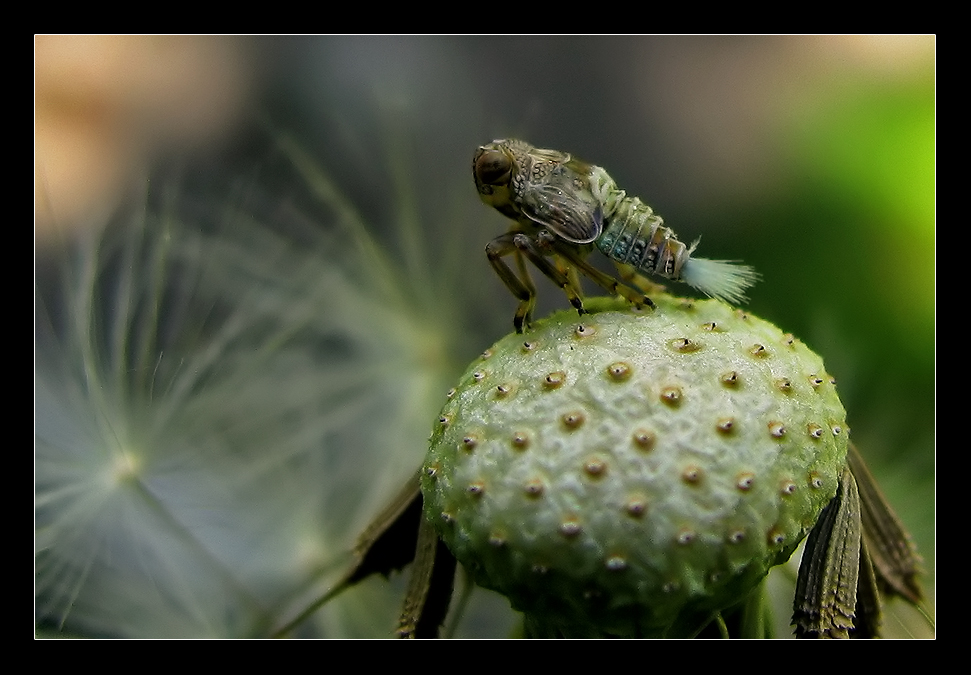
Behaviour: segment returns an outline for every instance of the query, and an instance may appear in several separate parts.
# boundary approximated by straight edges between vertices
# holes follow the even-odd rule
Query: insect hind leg
[[[485,251],[491,266],[510,292],[520,301],[514,316],[514,326],[517,333],[522,333],[531,323],[536,292],[535,287],[524,263],[522,255],[513,240],[515,235],[508,233],[495,238],[487,245]],[[518,276],[502,258],[510,254],[514,254],[519,272]]]
[[[638,308],[649,307],[655,307],[653,301],[646,295],[618,281],[611,276],[597,269],[584,260],[574,251],[573,249],[554,240],[551,244],[557,254],[566,259],[569,263],[602,288],[612,295],[619,295]]]
[[[667,288],[662,284],[656,283],[640,273],[631,265],[614,261],[615,268],[617,269],[621,280],[627,285],[637,289],[646,294],[663,293]]]

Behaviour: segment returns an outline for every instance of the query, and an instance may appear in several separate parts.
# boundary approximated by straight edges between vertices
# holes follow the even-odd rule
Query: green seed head
[[[656,311],[638,313],[612,301],[586,302],[595,313],[580,318],[564,310],[538,323],[530,334],[504,337],[470,366],[444,407],[432,435],[422,477],[425,514],[456,557],[480,584],[499,592],[546,630],[565,635],[657,635],[690,618],[726,608],[742,600],[773,566],[787,560],[834,494],[845,462],[848,439],[845,412],[819,356],[771,324],[716,301],[687,301],[660,295]]]

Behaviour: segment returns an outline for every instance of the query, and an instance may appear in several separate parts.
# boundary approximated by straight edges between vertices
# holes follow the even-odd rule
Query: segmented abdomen
[[[604,209],[604,229],[596,244],[600,251],[615,261],[632,266],[639,271],[674,280],[680,279],[681,270],[690,253],[686,246],[678,240],[671,229],[664,226],[662,218],[654,213],[652,209],[637,198],[630,198],[598,166],[593,175],[592,187]]]

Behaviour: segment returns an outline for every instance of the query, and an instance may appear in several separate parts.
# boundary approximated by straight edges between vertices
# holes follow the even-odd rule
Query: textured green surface
[[[836,490],[848,446],[845,412],[820,358],[799,341],[766,322],[716,301],[686,301],[657,295],[655,311],[635,312],[613,301],[590,301],[594,313],[580,318],[572,311],[557,312],[527,334],[504,337],[471,365],[449,397],[434,431],[422,478],[426,514],[454,553],[480,584],[503,593],[543,629],[563,634],[658,634],[686,615],[735,605],[774,565],[787,559]]]

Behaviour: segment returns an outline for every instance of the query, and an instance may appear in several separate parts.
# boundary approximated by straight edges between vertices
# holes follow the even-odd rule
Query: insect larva
[[[518,140],[499,140],[479,148],[473,160],[473,174],[481,199],[514,221],[511,229],[488,244],[485,251],[495,271],[520,302],[513,324],[520,333],[529,324],[536,292],[522,259],[526,258],[563,289],[580,314],[584,312],[579,285],[571,268],[583,273],[610,293],[623,296],[637,306],[652,305],[650,299],[590,265],[584,259],[595,247],[618,264],[642,273],[685,282],[707,295],[736,305],[745,301],[745,290],[756,282],[759,275],[749,266],[726,261],[691,257],[699,241],[687,247],[651,208],[619,188],[605,170],[558,151],[537,148]],[[517,260],[518,274],[502,259],[511,253]]]

